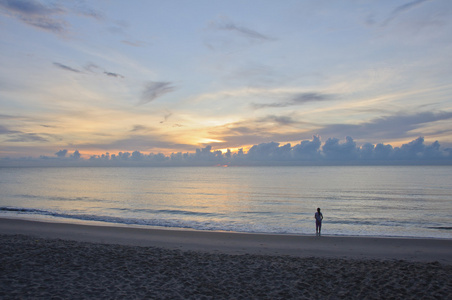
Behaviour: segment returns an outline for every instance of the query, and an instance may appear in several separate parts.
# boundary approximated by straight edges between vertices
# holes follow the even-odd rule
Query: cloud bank
[[[163,154],[146,154],[139,151],[127,152],[120,152],[116,154],[105,153],[100,155],[94,155],[89,158],[82,158],[82,154],[76,149],[68,158],[69,151],[65,149],[57,151],[53,157],[45,156],[34,159],[0,159],[0,166],[149,166],[267,166],[328,165],[452,165],[452,148],[441,149],[440,143],[436,141],[431,144],[425,144],[423,136],[399,147],[381,143],[376,144],[366,143],[358,146],[352,137],[346,137],[344,141],[334,138],[328,138],[323,144],[319,136],[313,136],[312,140],[304,140],[293,146],[289,143],[282,145],[276,142],[263,143],[253,146],[246,152],[239,148],[238,152],[213,150],[211,145],[198,149],[194,152]]]

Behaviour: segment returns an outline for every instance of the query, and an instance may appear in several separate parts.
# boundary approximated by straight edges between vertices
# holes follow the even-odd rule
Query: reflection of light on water
[[[93,222],[97,220],[114,225],[118,224],[215,230],[304,234],[315,232],[314,211],[320,206],[325,217],[322,232],[326,235],[373,235],[441,237],[452,238],[452,231],[443,228],[450,228],[451,194],[452,168],[444,167],[243,167],[230,167],[219,163],[218,168],[204,167],[169,168],[66,168],[6,170],[0,173],[0,207],[14,207],[50,211],[54,216],[41,216],[46,219],[66,215],[66,222]],[[13,215],[18,213],[5,210],[1,214]],[[32,219],[39,216],[28,214]]]

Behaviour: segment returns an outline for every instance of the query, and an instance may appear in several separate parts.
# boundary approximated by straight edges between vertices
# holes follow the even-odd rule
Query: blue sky
[[[106,153],[132,152],[165,154],[193,152],[197,149],[248,151],[252,146],[291,143],[292,148],[318,135],[323,146],[329,139],[347,145],[349,136],[357,146],[384,144],[399,148],[421,137],[426,146],[439,141],[442,150],[452,147],[452,2],[447,0],[382,1],[73,1],[0,0],[0,158],[12,158],[54,156],[59,150],[78,151],[85,158]]]

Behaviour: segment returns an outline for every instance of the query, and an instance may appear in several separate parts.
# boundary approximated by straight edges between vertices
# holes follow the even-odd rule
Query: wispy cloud
[[[239,25],[224,17],[217,20],[211,21],[208,26],[209,32],[214,34],[208,34],[205,40],[205,45],[210,49],[214,51],[226,52],[235,51],[254,45],[263,43],[275,40],[275,38],[252,29],[245,26]]]
[[[6,142],[48,142],[49,140],[41,135],[34,133],[19,133],[21,134],[16,134],[15,136],[11,138],[6,140]]]
[[[124,78],[124,76],[120,75],[121,74],[105,71],[104,70],[104,74],[111,77],[120,78]]]
[[[7,134],[16,133],[17,131],[10,130],[9,128],[3,125],[0,125],[0,135],[5,134]]]
[[[295,95],[288,101],[268,103],[252,103],[252,107],[256,109],[260,109],[269,107],[272,108],[278,108],[305,104],[309,102],[318,102],[330,100],[334,98],[332,95],[319,93],[315,92],[311,92],[307,93],[300,93]]]
[[[168,120],[173,114],[173,113],[168,111],[164,116],[164,119],[161,121],[159,122],[162,124]]]
[[[267,123],[269,122],[284,126],[288,125],[299,124],[300,122],[296,120],[289,116],[282,116],[272,115],[268,115],[268,116],[261,118],[256,121],[260,122]]]
[[[99,71],[106,75],[110,77],[120,78],[124,78],[124,76],[120,74],[112,72],[107,71],[93,63],[88,63],[84,68],[85,70],[93,73],[97,73],[97,71]],[[69,66],[56,62],[52,63],[58,67],[64,70],[76,73],[83,73],[83,72],[79,70]]]
[[[271,141],[294,141],[300,138],[317,134],[324,137],[329,136],[341,137],[348,136],[353,136],[361,141],[365,140],[369,141],[396,140],[412,138],[421,135],[425,127],[429,127],[429,131],[432,136],[440,135],[448,131],[444,127],[438,126],[438,122],[443,121],[452,120],[452,112],[441,112],[423,112],[411,114],[402,113],[386,116],[355,124],[325,124],[305,122],[295,116],[283,115],[269,115],[260,118],[245,120],[216,127],[211,129],[210,133],[214,138],[226,142],[217,144],[220,147],[237,147],[241,145],[248,145],[252,143],[259,143]],[[281,130],[283,126],[285,129]]]
[[[305,123],[290,116],[286,116],[268,115],[268,116],[225,124],[214,128],[208,133],[217,140],[221,140],[226,142],[216,143],[216,146],[221,148],[234,147],[240,147],[271,141],[292,141],[297,140],[304,136],[312,136],[306,129],[311,125]],[[289,130],[281,130],[282,126]]]
[[[138,149],[150,149],[159,148],[159,149],[168,147],[172,148],[174,145],[166,140],[166,136],[150,132],[138,130],[131,134],[126,137],[120,138],[109,142],[101,143],[103,142],[96,143],[78,144],[77,147],[79,149],[103,149],[107,150],[116,149],[120,149],[123,151],[134,151]]]
[[[93,73],[97,73],[100,72],[108,76],[118,78],[124,78],[126,77],[118,73],[108,71],[101,67],[93,63],[87,63],[84,68],[85,70]]]
[[[439,121],[452,119],[452,112],[421,112],[414,114],[409,114],[403,113],[377,118],[364,123],[354,124],[333,124],[327,125],[318,130],[318,133],[324,136],[339,136],[350,135],[361,139],[365,138],[370,139],[395,139],[411,137],[414,134],[420,134],[421,132],[416,133],[412,131],[418,130],[423,131],[419,128],[426,124],[433,123]]]
[[[4,142],[8,143],[39,142],[43,142],[60,141],[61,139],[59,136],[52,134],[40,132],[26,132],[18,130],[11,129],[9,126],[5,126],[0,124],[0,135],[4,137]],[[11,120],[24,118],[20,117],[4,116],[0,115],[0,118],[11,119]]]
[[[29,25],[42,30],[56,34],[64,34],[69,31],[70,25],[61,17],[71,13],[99,20],[103,20],[103,15],[99,12],[89,7],[84,3],[79,1],[72,7],[64,7],[59,4],[44,4],[39,1],[33,0],[0,0],[0,5],[8,15],[12,16]]]
[[[116,20],[108,27],[108,31],[112,34],[114,35],[121,36],[122,38],[121,43],[128,46],[137,47],[142,47],[146,45],[148,43],[133,37],[130,33],[130,27],[129,22],[128,22],[124,20]]]
[[[56,62],[53,63],[53,64],[58,67],[64,70],[77,73],[81,73],[81,71],[76,69],[60,63]]]
[[[426,2],[427,2],[432,0],[415,0],[400,6],[396,7],[386,19],[383,23],[382,25],[385,26],[387,25],[400,15],[412,9],[421,5]]]
[[[146,43],[142,41],[140,41],[122,40],[121,42],[126,45],[134,47],[141,47],[145,46]]]
[[[151,82],[153,81],[146,83],[144,89],[142,93],[141,101],[137,104],[140,105],[145,104],[150,102],[161,96],[170,92],[174,91],[175,89],[171,82]]]
[[[260,40],[275,40],[269,36],[263,34],[249,28],[242,26],[236,24],[230,21],[226,20],[222,20],[218,22],[212,22],[211,24],[215,29],[228,31],[233,32],[239,34],[244,37],[251,39]]]
[[[152,128],[146,127],[148,126],[141,125],[137,124],[139,125],[134,125],[133,128],[129,131],[132,132],[145,132],[150,130]]]
[[[100,20],[104,20],[104,16],[101,12],[90,7],[86,5],[87,4],[83,1],[77,1],[73,3],[74,7],[73,11],[78,14],[89,18],[93,18],[100,21]]]
[[[65,13],[65,10],[58,6],[50,5],[45,5],[37,1],[31,0],[0,0],[0,6],[4,8],[7,13],[17,18],[23,22],[34,27],[54,33],[60,34],[66,31],[68,24],[63,20],[57,18],[57,16]]]

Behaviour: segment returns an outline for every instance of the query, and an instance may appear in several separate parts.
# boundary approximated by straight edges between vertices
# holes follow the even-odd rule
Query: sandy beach
[[[149,229],[122,227],[92,226],[29,221],[13,219],[0,219],[0,298],[5,299],[91,299],[95,298],[116,299],[317,299],[447,299],[452,297],[452,240],[427,239],[387,238],[276,235]]]

